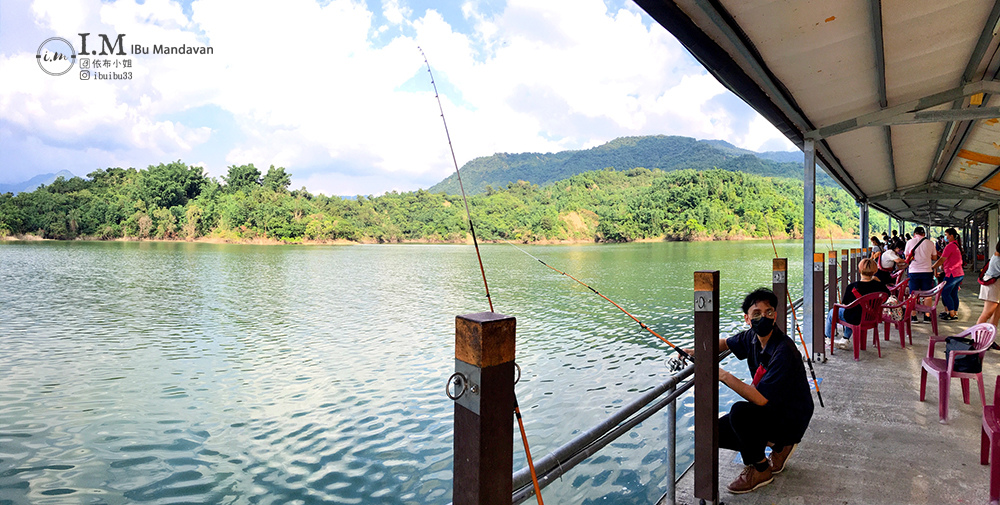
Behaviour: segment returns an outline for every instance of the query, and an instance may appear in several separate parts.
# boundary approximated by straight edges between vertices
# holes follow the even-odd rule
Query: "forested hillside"
[[[252,165],[232,166],[220,182],[204,175],[202,169],[179,162],[150,166],[144,170],[113,168],[91,172],[87,178],[59,179],[32,192],[0,195],[0,236],[29,234],[52,239],[197,239],[205,237],[236,241],[266,238],[289,242],[339,240],[362,242],[464,242],[468,237],[463,204],[459,196],[421,191],[346,199],[310,194],[305,188],[289,191],[290,177],[284,168],[272,167],[264,173]],[[802,182],[723,170],[680,170],[669,172],[637,168],[623,171],[609,169],[586,172],[543,186],[522,182],[488,190],[469,199],[478,236],[481,240],[621,242],[648,239],[684,240],[766,238],[770,229],[776,237],[800,236],[802,227]],[[854,201],[840,188],[819,187],[817,197],[819,235],[854,233],[858,217]]]
[[[762,175],[802,179],[802,153],[767,152],[759,153],[738,148],[721,140],[697,140],[689,137],[660,136],[622,137],[592,149],[551,153],[498,153],[488,157],[477,158],[467,163],[461,168],[462,180],[468,194],[476,194],[486,191],[488,187],[503,187],[512,182],[523,181],[544,185],[584,172],[609,168],[624,170],[640,167],[670,171],[685,169],[703,170],[718,169]],[[460,192],[457,177],[453,174],[432,187],[428,191],[455,194]],[[836,187],[836,182],[820,170],[817,174],[817,184]]]

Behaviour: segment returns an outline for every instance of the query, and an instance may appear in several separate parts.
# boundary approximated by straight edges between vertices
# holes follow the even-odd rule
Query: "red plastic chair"
[[[926,384],[928,372],[933,372],[937,376],[939,384],[939,414],[941,423],[946,423],[948,419],[948,405],[950,382],[951,378],[959,378],[962,384],[963,400],[966,404],[970,404],[969,379],[973,378],[977,380],[982,405],[985,405],[985,394],[982,373],[967,373],[954,371],[954,361],[956,356],[965,355],[978,355],[980,361],[993,342],[996,332],[996,327],[987,323],[982,323],[973,326],[956,336],[970,338],[975,341],[975,349],[966,351],[952,351],[949,355],[947,360],[933,357],[936,343],[945,341],[946,337],[931,335],[928,347],[928,355],[921,361],[920,398],[921,403],[925,400]]]
[[[884,337],[887,342],[890,338],[891,326],[895,326],[900,336],[900,340],[901,348],[905,348],[904,338],[908,335],[911,346],[912,344],[912,333],[910,325],[910,320],[913,313],[915,300],[911,297],[902,300],[896,304],[887,305],[883,304],[883,310],[880,321],[884,323]],[[898,308],[904,308],[903,319],[899,321],[893,320],[890,315],[885,313],[886,309],[895,309]]]
[[[941,282],[934,289],[921,291],[920,290],[911,292],[911,296],[915,299],[914,313],[918,315],[930,312],[933,335],[938,335],[938,320],[937,307],[939,304],[945,284],[945,282]],[[921,305],[922,298],[933,297],[934,299],[931,306]]]
[[[896,284],[888,285],[887,288],[892,296],[895,296],[899,300],[903,300],[906,298],[908,290],[908,279],[905,278],[899,279],[899,275],[893,274],[893,276],[896,280]],[[902,270],[899,272],[903,272]]]
[[[878,331],[878,326],[882,321],[882,305],[889,295],[882,292],[866,294],[847,305],[841,304],[833,304],[833,312],[832,325],[834,329],[838,324],[852,330],[852,339],[854,350],[854,360],[859,361],[860,349],[866,349],[867,330],[874,330],[873,337],[873,343],[877,348],[880,359],[881,353]],[[852,309],[860,306],[863,312],[859,323],[855,325],[839,320],[839,308]],[[834,346],[832,337],[830,349],[832,355]]]
[[[990,491],[989,498],[991,503],[997,502],[1000,498],[1000,463],[997,459],[1000,455],[1000,437],[996,436],[1000,433],[1000,383],[1000,376],[997,376],[993,405],[984,405],[981,433],[981,465],[990,465]]]

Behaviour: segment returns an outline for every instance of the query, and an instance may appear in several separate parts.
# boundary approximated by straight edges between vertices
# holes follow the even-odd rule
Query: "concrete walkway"
[[[967,406],[962,400],[960,381],[952,380],[949,424],[939,424],[937,380],[929,375],[926,402],[919,402],[920,361],[926,354],[931,324],[914,323],[913,345],[901,350],[897,331],[891,329],[891,341],[882,340],[882,359],[870,344],[855,363],[852,351],[836,350],[826,363],[815,363],[817,375],[823,379],[820,388],[826,408],[820,408],[818,402],[808,432],[783,471],[771,484],[750,493],[735,496],[725,489],[743,468],[736,453],[720,448],[720,501],[731,504],[984,504],[988,502],[989,467],[979,465],[981,406],[975,381],[970,381],[971,402]],[[959,321],[939,322],[941,335],[954,335],[975,323],[984,305],[978,298],[979,286],[974,275],[967,273],[960,294]],[[988,351],[983,365],[987,402],[992,404],[994,386],[1000,367],[1000,352]],[[682,478],[677,488],[677,503],[693,504],[693,469]],[[944,354],[942,343],[935,348],[938,355]]]

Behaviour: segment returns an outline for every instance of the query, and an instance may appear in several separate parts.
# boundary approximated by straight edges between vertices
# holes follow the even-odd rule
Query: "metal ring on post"
[[[459,372],[456,372],[450,376],[446,384],[446,394],[451,400],[456,401],[465,394],[469,387],[469,382],[465,375]],[[457,386],[461,386],[462,390],[453,396],[451,392],[451,385],[454,380],[456,385]]]
[[[513,364],[516,369],[517,373],[516,380],[515,378],[514,384],[516,385],[519,381],[521,377],[521,369],[517,363],[513,363]]]

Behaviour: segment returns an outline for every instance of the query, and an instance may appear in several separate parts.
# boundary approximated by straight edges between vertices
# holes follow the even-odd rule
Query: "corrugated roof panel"
[[[821,0],[792,2],[728,0],[724,2],[726,8],[753,41],[768,67],[791,91],[794,98],[817,128],[843,119],[878,110],[877,86],[874,76],[875,61],[870,38],[870,26],[867,0],[849,0],[830,2]]]
[[[887,146],[882,128],[862,128],[830,138],[826,141],[833,150],[841,154],[840,160],[842,165],[850,172],[854,180],[866,194],[877,194],[893,190],[891,175],[889,171]]]
[[[926,123],[924,124],[902,125],[892,126],[892,141],[895,160],[896,180],[898,189],[925,183],[927,179],[939,141],[945,126],[941,123]]]
[[[884,0],[882,5],[884,50],[885,54],[887,94],[890,106],[923,97],[939,91],[957,87],[992,7],[992,3],[979,0],[938,0],[934,1]]]

